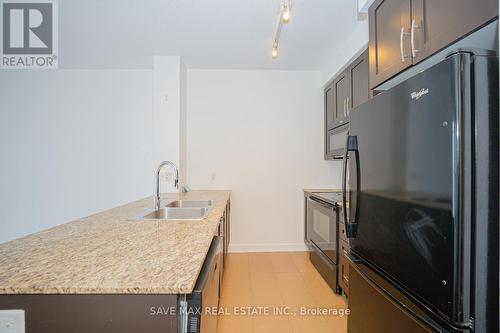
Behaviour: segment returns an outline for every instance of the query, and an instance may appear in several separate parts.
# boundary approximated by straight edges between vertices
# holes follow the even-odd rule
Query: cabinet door
[[[412,50],[414,58],[413,63],[419,62],[455,41],[461,37],[478,28],[498,16],[498,0],[412,0],[412,13],[411,32]]]
[[[331,84],[325,88],[324,93],[324,100],[325,116],[325,120],[326,130],[333,128],[334,122],[334,106],[333,85]]]
[[[226,257],[225,255],[227,250],[226,246],[226,237],[227,239],[226,230],[226,221],[225,212],[224,215],[220,218],[219,225],[219,235],[222,239],[222,255],[221,253],[222,260],[220,269],[221,273],[221,279],[222,281],[224,270],[225,272],[226,261]]]
[[[383,82],[387,80],[412,64],[410,38],[411,8],[410,0],[377,0],[369,7],[369,52],[370,74],[370,88],[374,88]]]
[[[224,225],[225,229],[224,234],[225,238],[224,239],[224,251],[223,255],[225,263],[227,259],[227,254],[229,253],[230,235],[230,203],[228,202],[226,206],[226,208],[224,216],[225,216]]]
[[[368,54],[368,50],[364,51],[349,67],[350,95],[348,106],[348,114],[350,109],[354,108],[365,102],[369,99],[369,77]]]
[[[348,71],[345,71],[336,78],[333,83],[334,97],[334,127],[343,124],[347,122],[347,110],[348,102],[350,97],[349,86]]]
[[[231,239],[231,203],[229,200],[227,204],[227,208],[226,229],[226,233],[227,251],[228,252]],[[227,256],[227,253],[226,254]]]

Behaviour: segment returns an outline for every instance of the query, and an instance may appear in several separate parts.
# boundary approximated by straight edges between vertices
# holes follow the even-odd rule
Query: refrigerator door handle
[[[347,135],[346,138],[346,146],[344,150],[343,160],[342,175],[342,206],[344,207],[343,212],[344,216],[344,220],[346,224],[350,221],[348,221],[347,206],[347,195],[346,190],[347,184],[346,186],[347,180],[347,167],[348,151],[348,147],[349,135]]]
[[[358,147],[357,136],[352,136],[348,135],[346,142],[346,147],[344,151],[343,164],[342,198],[344,219],[345,223],[347,238],[355,238],[357,233],[357,225],[356,218],[352,222],[350,219],[350,212],[352,208],[355,213],[355,218],[358,214],[357,202],[359,197],[360,188],[359,177],[360,179],[359,160],[359,154]],[[352,204],[350,199],[347,203],[347,182],[349,181],[347,175],[348,162],[349,156],[349,152],[355,152],[356,178],[356,204],[354,208]],[[350,174],[349,177],[353,177]]]

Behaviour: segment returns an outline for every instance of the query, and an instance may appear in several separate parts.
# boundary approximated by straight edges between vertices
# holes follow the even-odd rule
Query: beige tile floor
[[[345,311],[347,304],[345,298],[335,294],[324,281],[310,262],[306,252],[287,252],[285,253],[239,253],[229,254],[224,277],[222,294],[220,306],[225,314],[219,316],[218,327],[218,333],[261,333],[269,332],[278,333],[324,333],[345,333],[347,329],[347,318],[334,313],[330,315],[322,315],[314,314],[304,315],[300,310],[314,310],[318,308],[333,311]],[[283,311],[287,310],[286,314],[274,314],[275,309]]]

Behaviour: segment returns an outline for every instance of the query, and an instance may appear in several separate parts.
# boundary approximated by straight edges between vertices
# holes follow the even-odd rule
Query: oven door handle
[[[357,225],[356,218],[358,215],[358,207],[357,202],[359,201],[360,185],[359,178],[360,180],[359,156],[358,143],[357,136],[348,135],[346,141],[346,146],[344,151],[343,164],[342,189],[342,194],[343,212],[346,230],[346,234],[348,238],[355,238],[357,234]],[[357,198],[356,203],[356,207],[353,206],[350,200],[349,204],[350,207],[347,207],[347,182],[349,181],[347,178],[347,170],[348,166],[349,152],[354,152],[355,156],[356,174],[356,194]],[[355,219],[351,221],[350,218],[350,212],[352,208],[355,213]],[[352,177],[351,173],[349,176]]]
[[[309,197],[308,199],[314,204],[320,205],[326,209],[331,210],[333,209],[333,205],[328,204],[313,197]]]

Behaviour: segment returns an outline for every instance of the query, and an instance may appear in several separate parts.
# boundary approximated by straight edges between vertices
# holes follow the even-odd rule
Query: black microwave
[[[332,160],[343,159],[347,135],[349,127],[349,123],[335,128],[328,131],[325,137],[325,159]]]

